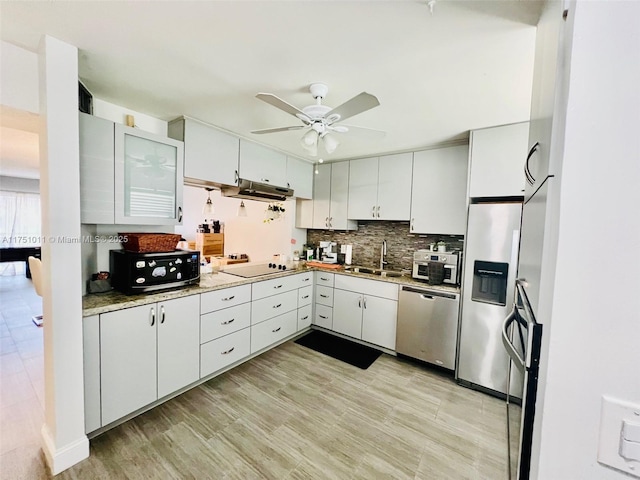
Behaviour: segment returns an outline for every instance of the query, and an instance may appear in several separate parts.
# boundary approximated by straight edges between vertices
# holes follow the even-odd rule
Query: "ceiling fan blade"
[[[290,114],[296,116],[301,115],[306,118],[306,116],[303,111],[272,94],[268,93],[258,93],[255,97]]]
[[[328,127],[329,129],[338,133],[344,133],[349,132],[361,136],[372,138],[381,138],[385,136],[386,132],[379,130],[363,127],[348,125],[341,124],[339,125],[333,125]]]
[[[336,115],[340,117],[330,123],[349,118],[351,117],[380,105],[380,103],[375,96],[365,92],[363,92],[346,102],[326,113],[324,117],[327,118]]]
[[[297,130],[305,128],[309,128],[305,125],[301,125],[299,126],[280,127],[276,128],[264,129],[252,131],[249,133],[256,134],[262,134],[279,132],[293,130]]]

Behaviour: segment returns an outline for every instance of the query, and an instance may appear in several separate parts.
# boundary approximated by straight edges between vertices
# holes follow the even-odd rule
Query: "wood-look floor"
[[[505,479],[507,475],[505,409],[503,401],[457,386],[452,378],[419,365],[384,354],[368,370],[362,370],[292,343],[288,342],[92,440],[91,457],[54,478],[59,479],[437,479]],[[31,445],[2,455],[0,479],[49,479],[39,447]]]

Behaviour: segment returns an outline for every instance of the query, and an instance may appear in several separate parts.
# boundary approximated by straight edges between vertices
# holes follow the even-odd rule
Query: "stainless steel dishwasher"
[[[458,322],[459,294],[424,288],[402,286],[399,297],[396,342],[396,351],[401,354],[454,370],[455,364]]]

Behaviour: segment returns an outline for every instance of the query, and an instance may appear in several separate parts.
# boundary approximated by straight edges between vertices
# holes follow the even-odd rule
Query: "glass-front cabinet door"
[[[182,220],[183,157],[184,147],[183,142],[158,136],[116,123],[115,138],[115,224],[137,224],[170,225],[180,224]]]

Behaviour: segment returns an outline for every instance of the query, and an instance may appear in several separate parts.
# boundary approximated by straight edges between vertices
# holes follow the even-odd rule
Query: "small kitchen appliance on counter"
[[[169,252],[153,253],[130,252],[123,250],[111,250],[110,258],[111,285],[116,289],[126,294],[136,294],[164,289],[180,287],[192,284],[198,283],[200,276],[200,251],[178,250]]]
[[[322,263],[334,264],[338,263],[338,258],[337,243],[329,241],[320,241],[320,254]]]
[[[461,256],[459,252],[436,252],[428,250],[415,250],[414,255],[412,277],[420,280],[424,280],[432,284],[447,283],[445,284],[460,285],[460,258]],[[437,274],[439,278],[434,278]],[[434,266],[429,264],[435,263]],[[431,270],[431,277],[429,273]]]

